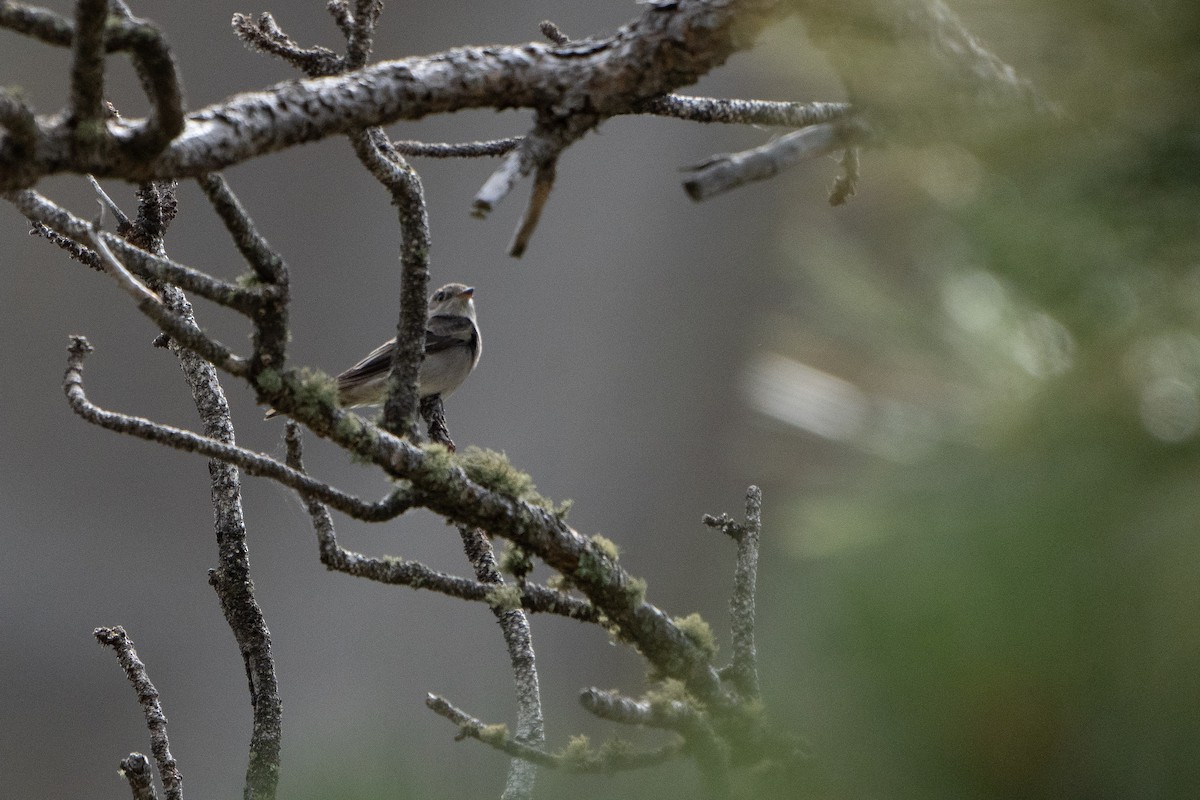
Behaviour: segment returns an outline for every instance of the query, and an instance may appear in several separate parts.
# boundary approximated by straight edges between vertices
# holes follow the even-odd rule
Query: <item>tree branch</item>
[[[271,648],[270,632],[255,597],[250,573],[246,532],[237,467],[216,459],[209,459],[209,471],[215,531],[218,545],[219,567],[209,571],[209,582],[217,593],[224,615],[240,649],[248,679],[253,721],[244,793],[246,800],[273,800],[278,783],[281,736],[281,706]],[[169,345],[180,363],[207,438],[233,446],[234,432],[228,404],[214,365],[173,339]],[[131,244],[160,256],[165,255],[164,237],[177,209],[174,182],[145,184],[138,187],[138,211],[135,223],[126,223],[125,235]],[[158,288],[166,305],[183,320],[195,326],[192,307],[182,289],[163,282]],[[104,253],[108,250],[97,236],[93,241]],[[115,204],[101,191],[105,201],[115,208]]]
[[[383,427],[391,433],[416,441],[418,437],[419,373],[424,354],[427,312],[429,251],[431,244],[427,212],[420,177],[394,149],[381,129],[373,128],[350,136],[351,143],[360,161],[389,192],[399,214],[402,241],[400,249],[401,273],[400,309],[397,324],[396,345],[393,349],[388,393],[383,407]]]
[[[77,171],[135,181],[166,177],[194,177],[301,143],[379,125],[472,108],[529,108],[571,122],[580,135],[604,118],[624,112],[640,102],[691,83],[748,44],[760,29],[783,13],[777,0],[737,0],[717,5],[699,0],[680,0],[670,8],[651,6],[611,37],[564,46],[532,43],[517,46],[462,48],[435,55],[378,63],[344,75],[288,82],[263,91],[246,93],[189,115],[183,131],[154,158],[133,157],[124,147],[133,131],[122,124],[108,126],[119,148],[101,163],[83,164],[72,158],[63,131],[39,120],[39,156],[31,172],[40,175]],[[0,25],[28,30],[32,27],[5,10]],[[18,175],[0,174],[0,188],[19,187]],[[51,38],[62,39],[60,27]],[[108,35],[129,35],[121,29]]]
[[[495,587],[481,582],[432,570],[424,564],[395,557],[372,558],[343,548],[337,541],[333,521],[325,504],[308,493],[298,490],[310,515],[317,535],[321,561],[328,569],[382,583],[433,591],[462,600],[494,604],[498,602]],[[587,623],[597,623],[600,617],[598,610],[590,603],[542,585],[526,584],[520,591],[521,607],[530,612],[555,614]],[[288,466],[303,473],[301,428],[296,422],[290,420],[286,422],[285,435]]]
[[[153,782],[153,778],[149,761],[143,754],[135,752],[130,754],[120,762],[119,772],[129,784],[134,800],[157,800],[157,795]]]
[[[149,678],[145,666],[138,657],[132,642],[121,626],[95,628],[94,635],[100,643],[113,649],[123,670],[136,693],[150,733],[151,749],[155,758],[167,800],[182,800],[182,778],[174,758],[170,752],[167,731],[167,720],[162,710],[158,692]]]
[[[489,725],[459,709],[440,696],[429,694],[426,699],[426,706],[459,727],[459,733],[455,739],[473,738],[516,758],[520,758],[543,767],[581,773],[607,773],[652,767],[678,757],[683,747],[682,742],[671,743],[653,751],[639,752],[620,747],[594,752],[581,748],[574,752],[569,748],[562,754],[554,755],[518,741],[507,734],[507,727],[503,725]]]
[[[712,98],[669,94],[649,99],[633,109],[629,113],[650,114],[694,122],[750,125],[781,126],[797,128],[845,119],[853,110],[848,103],[811,102],[807,103]]]
[[[516,686],[517,700],[517,727],[516,740],[541,749],[546,741],[536,661],[528,618],[520,608],[512,608],[501,602],[493,602],[491,608],[503,633]],[[484,532],[478,529],[458,526],[464,549],[479,581],[498,589],[504,586],[504,578],[498,568],[491,543]],[[521,758],[514,758],[510,765],[508,780],[501,800],[526,800],[532,797],[537,772],[533,764]]]
[[[684,182],[684,188],[693,200],[702,201],[750,182],[771,178],[786,168],[828,154],[846,146],[854,135],[850,130],[836,123],[822,123],[795,131],[754,149],[743,152],[716,156],[690,169],[696,175]]]
[[[174,449],[196,453],[236,465],[252,475],[269,478],[293,489],[310,493],[336,509],[354,518],[366,521],[382,521],[397,517],[414,506],[414,496],[399,488],[378,502],[368,503],[294,470],[267,456],[174,427],[137,417],[104,410],[87,400],[82,381],[83,358],[94,349],[84,336],[74,336],[70,347],[64,389],[72,409],[88,422],[110,430],[165,445]]]
[[[288,324],[289,276],[287,266],[283,258],[258,231],[249,215],[220,174],[202,175],[198,183],[230,234],[238,251],[250,266],[256,279],[264,284],[263,290],[258,293],[255,306],[253,354],[250,365],[250,375],[256,379],[266,368],[280,369],[284,366],[289,333]]]
[[[722,677],[729,677],[745,699],[757,699],[760,695],[755,638],[755,620],[757,569],[761,531],[762,491],[756,486],[749,486],[746,496],[745,522],[739,525],[726,515],[719,517],[705,516],[703,521],[707,525],[721,530],[737,542],[737,555],[733,593],[730,600],[733,657],[731,665],[722,673]]]

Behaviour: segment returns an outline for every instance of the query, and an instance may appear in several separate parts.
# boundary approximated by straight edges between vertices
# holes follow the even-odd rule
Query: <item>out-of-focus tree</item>
[[[786,275],[801,311],[771,318],[779,356],[756,363],[746,383],[749,395],[774,424],[755,423],[755,444],[779,455],[814,446],[813,432],[861,455],[837,478],[775,474],[777,483],[793,487],[792,572],[767,594],[794,604],[799,630],[772,632],[828,699],[820,701],[837,743],[823,742],[852,797],[1189,797],[1200,791],[1200,702],[1195,675],[1200,659],[1200,500],[1200,105],[1193,101],[1200,76],[1200,12],[1181,2],[1017,4],[963,8],[976,31],[1012,59],[1063,112],[1064,126],[1049,135],[1000,136],[984,151],[942,144],[896,149],[868,161],[869,203],[881,230],[872,241],[794,226],[785,236],[795,255]]]

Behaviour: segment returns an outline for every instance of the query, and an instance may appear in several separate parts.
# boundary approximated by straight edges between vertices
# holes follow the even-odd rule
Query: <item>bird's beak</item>
[[[469,299],[473,297],[474,289],[473,287],[468,287],[458,294],[460,298],[465,298]]]

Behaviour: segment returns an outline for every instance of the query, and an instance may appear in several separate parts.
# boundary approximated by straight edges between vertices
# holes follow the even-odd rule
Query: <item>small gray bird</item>
[[[474,288],[453,282],[440,288],[431,296],[425,336],[424,355],[419,374],[419,398],[435,395],[445,398],[460,386],[478,362],[481,351],[481,341],[473,298]],[[387,385],[396,338],[381,345],[352,367],[337,376],[338,401],[342,406],[350,408],[380,404],[386,399]],[[278,412],[271,408],[266,414],[267,418],[275,416]]]

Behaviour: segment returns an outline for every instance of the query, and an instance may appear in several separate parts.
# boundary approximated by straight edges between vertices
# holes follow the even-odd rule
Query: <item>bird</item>
[[[450,283],[438,289],[430,296],[424,344],[424,357],[420,366],[418,382],[418,394],[420,399],[436,395],[446,398],[461,385],[480,359],[481,340],[473,297],[475,289],[460,283]],[[392,338],[378,347],[353,366],[336,376],[339,405],[349,408],[381,404],[386,399],[388,382],[396,340]],[[274,409],[268,409],[266,418],[274,417],[279,413]]]

